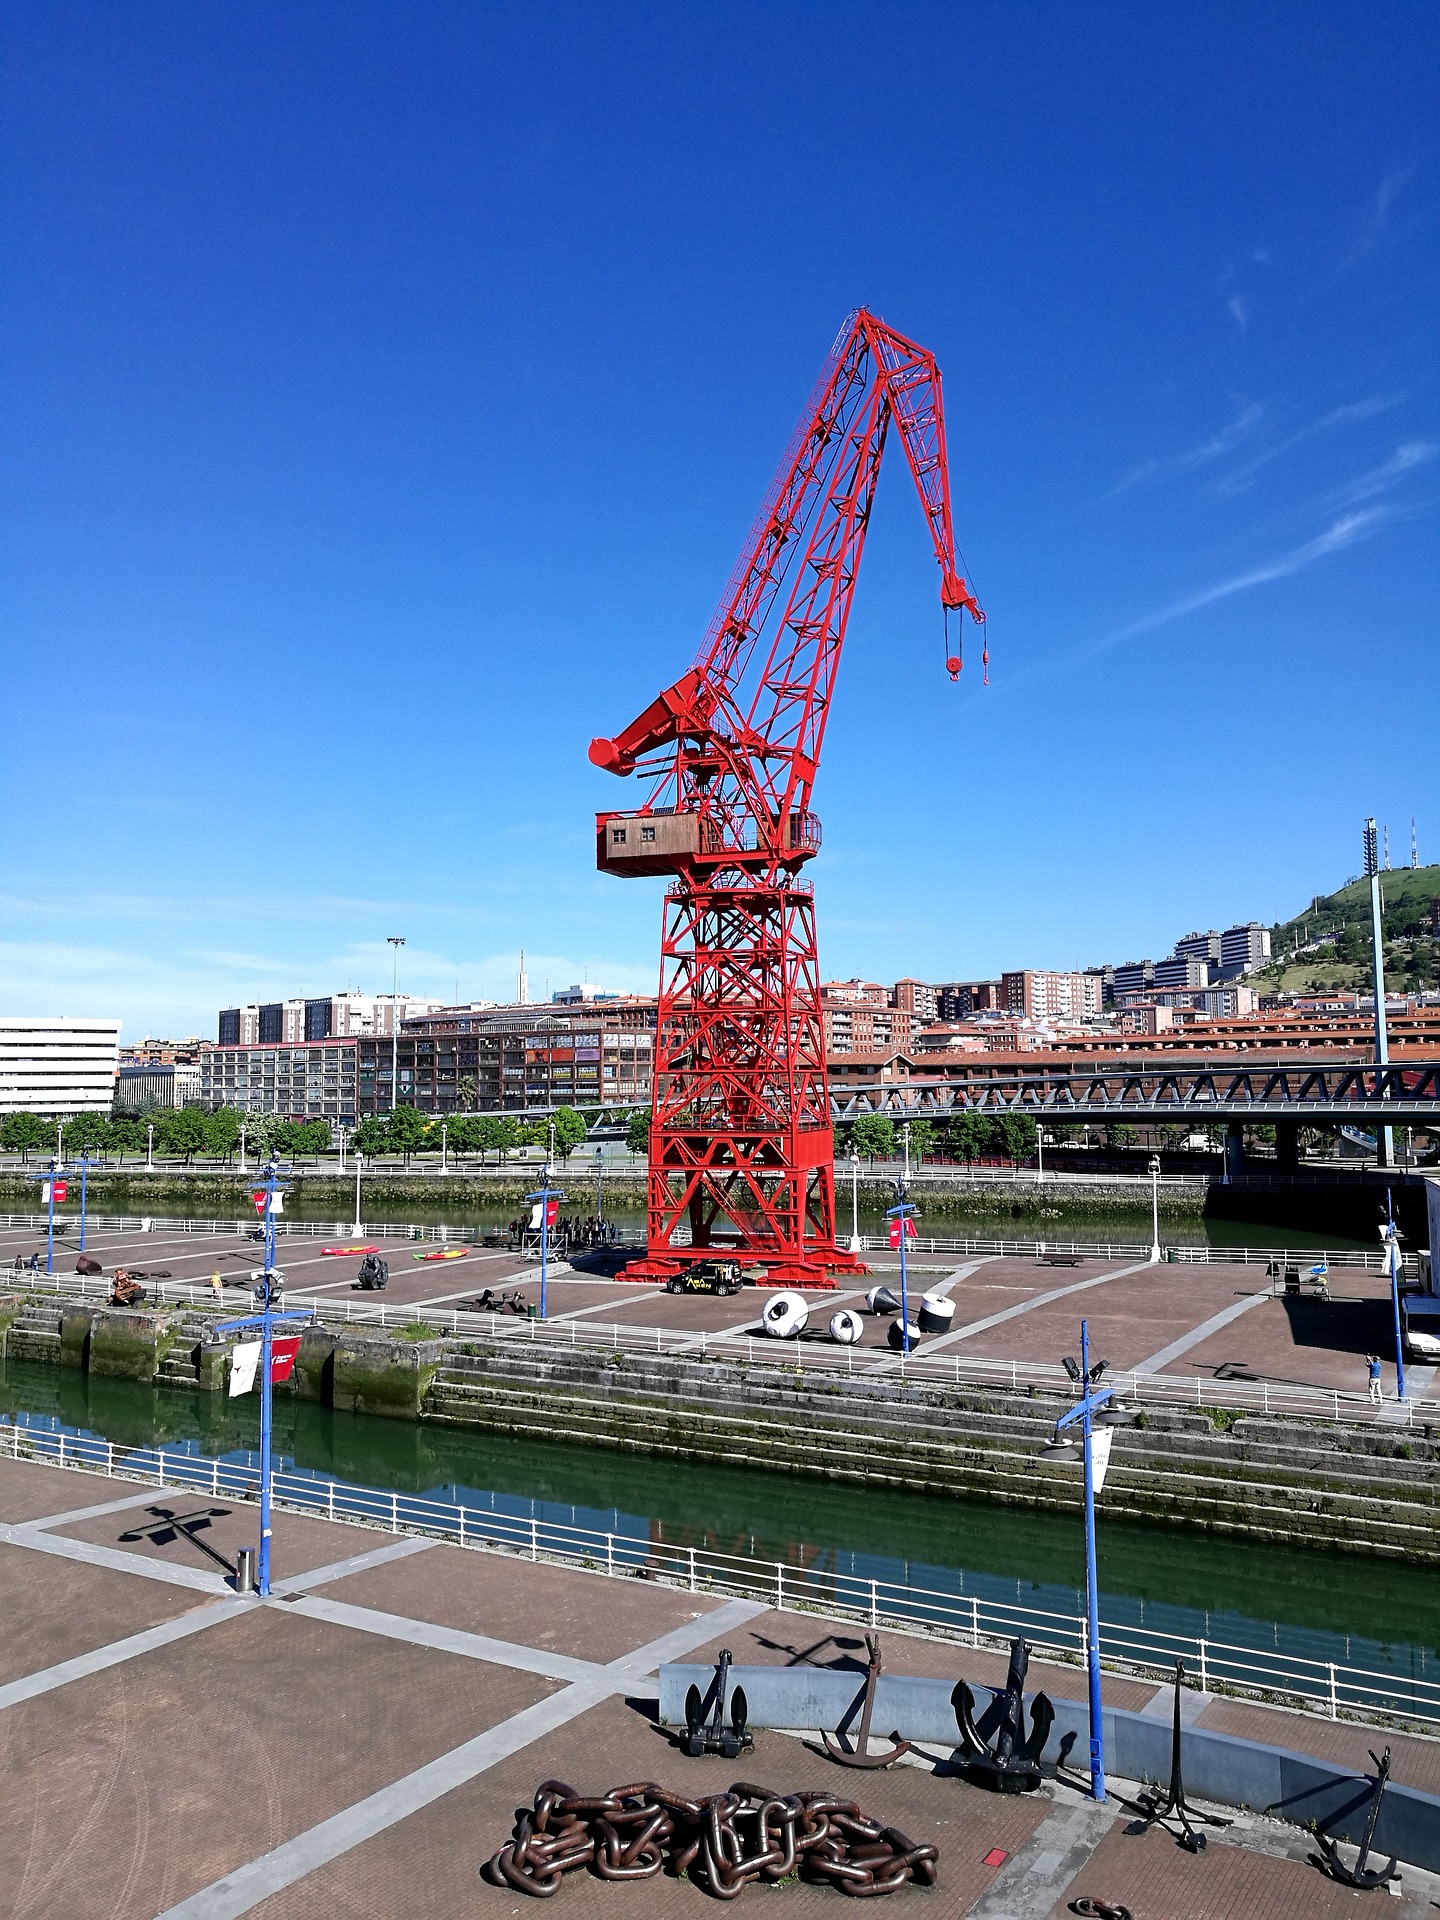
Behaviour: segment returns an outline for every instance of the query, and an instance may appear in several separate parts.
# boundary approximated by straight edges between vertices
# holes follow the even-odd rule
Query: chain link
[[[556,1893],[564,1873],[585,1865],[603,1880],[626,1881],[651,1877],[667,1867],[675,1878],[688,1872],[716,1898],[734,1899],[754,1880],[777,1882],[797,1873],[857,1898],[892,1893],[908,1882],[936,1884],[938,1853],[933,1845],[916,1846],[900,1830],[866,1818],[856,1803],[824,1791],[782,1795],[748,1782],[736,1782],[725,1792],[694,1801],[651,1782],[628,1783],[597,1797],[584,1797],[563,1781],[547,1780],[536,1791],[533,1808],[518,1813],[513,1834],[481,1870],[492,1883],[539,1897]]]

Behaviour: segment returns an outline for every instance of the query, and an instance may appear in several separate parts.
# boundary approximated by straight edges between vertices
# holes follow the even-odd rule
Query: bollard
[[[253,1595],[255,1591],[257,1549],[252,1547],[243,1547],[238,1551],[235,1581],[235,1592],[239,1595]]]

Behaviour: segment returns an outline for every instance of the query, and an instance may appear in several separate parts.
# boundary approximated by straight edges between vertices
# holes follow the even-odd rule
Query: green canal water
[[[281,1395],[275,1402],[277,1464],[317,1477],[630,1537],[857,1576],[1079,1617],[1084,1554],[1079,1525],[1071,1516],[1017,1511],[988,1503],[859,1488],[744,1469],[653,1460],[603,1448],[582,1448],[339,1413]],[[1106,1521],[1101,1508],[1099,1562],[1104,1620],[1401,1675],[1440,1677],[1440,1612],[1434,1571],[1393,1561],[1216,1540],[1180,1530]],[[97,1435],[126,1447],[187,1451],[205,1458],[249,1460],[259,1440],[257,1399],[183,1393],[21,1363],[0,1363],[0,1418],[25,1426]]]

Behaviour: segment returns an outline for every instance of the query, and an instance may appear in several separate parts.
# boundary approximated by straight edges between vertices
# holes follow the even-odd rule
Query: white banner
[[[239,1342],[233,1351],[229,1390],[229,1395],[233,1397],[247,1393],[254,1385],[258,1370],[262,1346],[262,1341],[258,1340]]]
[[[537,1201],[532,1208],[529,1223],[530,1230],[537,1231],[541,1228],[543,1203]]]
[[[1108,1468],[1114,1434],[1113,1428],[1106,1426],[1092,1429],[1091,1447],[1093,1490],[1096,1495],[1101,1492]]]

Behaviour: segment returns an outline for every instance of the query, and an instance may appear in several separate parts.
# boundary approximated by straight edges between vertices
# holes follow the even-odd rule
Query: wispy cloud
[[[1394,397],[1373,396],[1337,407],[1282,438],[1252,453],[1218,482],[1219,491],[1228,495],[1244,491],[1259,471],[1303,443],[1315,437],[1376,416],[1398,404]]]
[[[1392,211],[1399,197],[1414,179],[1416,168],[1412,165],[1394,169],[1381,180],[1368,209],[1358,236],[1351,246],[1322,282],[1323,287],[1331,285],[1354,270],[1384,241],[1390,229]]]
[[[1246,330],[1248,319],[1248,302],[1245,296],[1238,294],[1231,296],[1227,302],[1227,308],[1241,333]]]
[[[1351,507],[1383,495],[1407,474],[1426,464],[1440,453],[1440,443],[1420,440],[1401,443],[1387,459],[1340,490],[1334,498],[1335,507]]]
[[[1340,516],[1320,534],[1282,554],[1231,576],[1147,614],[1109,635],[1094,650],[1099,651],[1157,629],[1211,605],[1263,585],[1298,574],[1319,561],[1368,540],[1401,515],[1402,510],[1388,503]]]
[[[1092,504],[1099,507],[1107,504],[1145,483],[1176,473],[1201,468],[1233,451],[1255,432],[1266,415],[1264,406],[1257,402],[1245,402],[1230,422],[1191,448],[1165,459],[1150,457],[1136,465],[1118,482]]]

